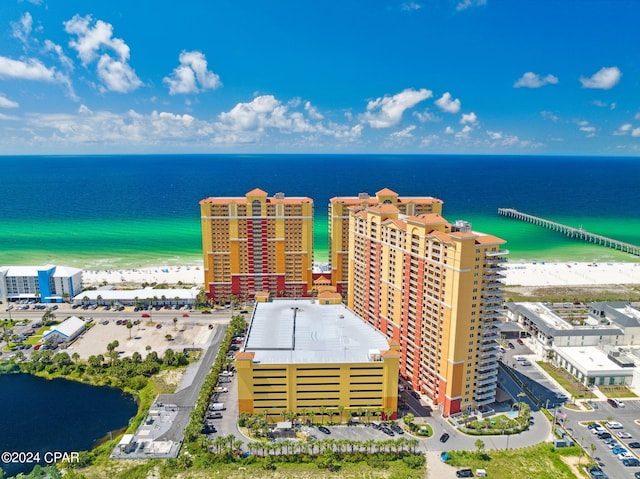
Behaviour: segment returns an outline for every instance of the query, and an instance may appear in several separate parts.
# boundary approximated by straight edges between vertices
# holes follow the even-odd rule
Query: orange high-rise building
[[[392,204],[398,208],[399,213],[409,215],[416,215],[430,213],[442,214],[442,200],[431,197],[401,197],[387,187],[375,193],[374,198],[366,193],[361,193],[356,197],[334,197],[330,199],[329,210],[329,253],[331,269],[332,284],[346,299],[348,274],[349,221],[349,208],[356,206],[365,207],[380,204]]]
[[[467,222],[448,223],[439,213],[403,214],[395,203],[382,201],[375,204],[350,208],[348,259],[348,307],[391,339],[399,341],[401,346],[400,374],[408,380],[414,389],[427,394],[438,404],[445,416],[481,407],[495,401],[498,369],[497,340],[497,324],[503,302],[501,272],[507,252],[501,249],[505,241],[494,236],[475,232]]]
[[[243,197],[212,197],[200,200],[205,280],[205,288],[209,297],[214,300],[226,300],[232,295],[242,299],[252,299],[255,293],[261,291],[277,296],[299,297],[308,295],[312,286],[313,250],[313,199],[306,197],[286,197],[282,192],[269,197],[267,193],[255,188]]]

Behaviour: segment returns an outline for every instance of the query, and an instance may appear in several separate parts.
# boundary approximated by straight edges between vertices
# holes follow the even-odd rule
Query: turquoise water
[[[272,195],[281,191],[288,196],[309,196],[314,199],[315,219],[314,229],[315,261],[328,261],[327,208],[331,196],[351,196],[388,187],[405,196],[433,196],[444,200],[443,214],[450,222],[460,219],[471,221],[474,229],[506,239],[512,261],[640,261],[635,257],[603,247],[577,241],[536,226],[497,216],[498,207],[508,207],[634,244],[640,244],[640,188],[636,187],[640,172],[640,160],[633,158],[523,157],[344,155],[310,156],[282,155],[216,155],[170,156],[142,156],[64,157],[0,157],[3,185],[0,191],[0,265],[53,263],[95,269],[127,268],[165,264],[178,265],[202,263],[198,200],[210,196],[240,196],[258,186]]]

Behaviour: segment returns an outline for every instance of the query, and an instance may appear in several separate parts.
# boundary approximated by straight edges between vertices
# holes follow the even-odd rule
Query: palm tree
[[[174,326],[174,330],[178,329],[177,328],[177,325],[178,319],[179,318],[175,317],[173,319]]]
[[[342,425],[343,420],[343,416],[344,406],[342,405],[338,405],[337,409],[340,415],[340,422]]]
[[[80,356],[79,355],[77,352],[75,352],[72,354],[72,358],[75,364],[77,364],[77,362]]]
[[[321,406],[319,409],[322,416],[322,424],[324,424],[324,417],[326,413],[327,409],[325,406]]]
[[[54,321],[56,317],[54,313],[50,310],[46,310],[42,317],[43,326],[47,326],[50,320],[52,322]]]
[[[131,339],[131,330],[133,327],[133,323],[130,321],[129,321],[126,323],[126,327],[129,331],[129,339]]]

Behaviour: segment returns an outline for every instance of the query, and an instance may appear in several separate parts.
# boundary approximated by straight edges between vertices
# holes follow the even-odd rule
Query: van
[[[371,422],[372,427],[379,430],[382,426],[382,423],[379,421],[374,421],[376,420],[372,421]]]

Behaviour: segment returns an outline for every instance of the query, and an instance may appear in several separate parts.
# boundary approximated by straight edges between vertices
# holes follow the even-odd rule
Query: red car
[[[144,313],[140,316],[143,318],[149,318],[151,317],[150,314],[146,313]]]
[[[522,339],[518,338],[517,341],[517,342],[519,345],[523,345],[524,344]]]
[[[160,329],[162,328],[162,324],[159,323],[156,325],[156,329]]]

